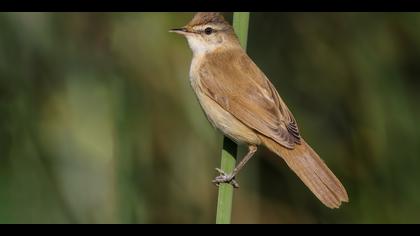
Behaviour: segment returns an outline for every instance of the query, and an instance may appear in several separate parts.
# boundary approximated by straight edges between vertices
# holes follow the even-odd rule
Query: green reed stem
[[[231,216],[233,197],[233,186],[229,184],[220,184],[218,195],[217,211],[216,216],[216,224],[229,224],[231,221]],[[227,137],[224,137],[222,154],[221,159],[221,169],[227,173],[231,173],[235,167],[237,151],[237,145],[231,140]],[[242,46],[242,47],[246,49],[248,32],[249,18],[250,12],[235,12],[233,16],[233,26]]]

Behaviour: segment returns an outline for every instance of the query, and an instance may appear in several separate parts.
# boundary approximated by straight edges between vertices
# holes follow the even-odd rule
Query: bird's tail
[[[346,190],[340,182],[319,156],[317,154],[302,138],[301,140],[301,144],[297,144],[294,149],[287,149],[271,139],[264,136],[260,135],[261,140],[266,147],[283,158],[288,165],[323,204],[330,208],[338,208],[341,204],[341,202],[348,202],[348,196]]]

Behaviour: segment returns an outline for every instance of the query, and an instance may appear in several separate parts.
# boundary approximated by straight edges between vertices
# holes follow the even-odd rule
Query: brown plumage
[[[193,52],[193,58],[190,71],[190,82],[209,121],[226,135],[239,143],[249,145],[249,152],[230,175],[223,173],[213,181],[217,183],[228,182],[236,186],[235,176],[256,151],[258,145],[263,145],[284,159],[287,164],[322,203],[331,208],[338,208],[342,202],[347,202],[348,198],[345,188],[310,146],[302,139],[296,120],[270,81],[240,46],[239,42],[232,29],[219,13],[198,13],[186,27],[175,30],[179,33],[185,35]]]
[[[341,204],[341,202],[348,202],[348,196],[344,187],[315,151],[303,140],[300,145],[296,145],[294,149],[287,149],[270,139],[262,135],[260,135],[263,144],[270,150],[284,159],[287,164],[297,175],[303,182],[315,195],[320,201],[330,208],[338,208]]]
[[[291,148],[300,143],[300,134],[296,122],[291,113],[271,83],[241,48],[230,50],[220,50],[207,55],[206,62],[202,64],[199,70],[200,83],[199,84],[202,91],[243,123],[262,134],[271,138],[287,148]],[[237,91],[242,91],[238,95]]]
[[[219,12],[200,12],[196,14],[195,15],[188,25],[191,26],[202,25],[210,23],[214,23],[219,24],[217,23],[223,24],[226,22],[223,17]]]

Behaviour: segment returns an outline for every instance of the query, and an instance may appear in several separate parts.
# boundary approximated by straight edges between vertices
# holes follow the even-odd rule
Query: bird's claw
[[[219,176],[215,177],[215,178],[212,182],[216,184],[216,186],[218,186],[222,183],[227,183],[231,184],[234,188],[239,188],[239,185],[235,179],[235,176],[231,175],[232,174],[227,174],[222,170],[218,168],[216,168],[216,172],[217,170],[220,174]]]

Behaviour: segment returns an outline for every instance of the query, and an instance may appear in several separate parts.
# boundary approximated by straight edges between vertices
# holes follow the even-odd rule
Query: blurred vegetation
[[[219,165],[222,136],[209,125],[198,104],[187,80],[191,53],[184,38],[168,33],[168,29],[184,25],[192,18],[191,13],[0,13],[0,177],[0,223],[214,223],[217,189],[211,182],[216,173],[213,169]],[[248,41],[248,52],[275,85],[297,119],[304,136],[347,187],[351,202],[338,210],[329,210],[323,206],[285,165],[281,160],[263,148],[239,176],[241,188],[234,193],[233,223],[420,223],[420,134],[418,102],[420,98],[420,13],[252,13]]]

